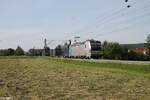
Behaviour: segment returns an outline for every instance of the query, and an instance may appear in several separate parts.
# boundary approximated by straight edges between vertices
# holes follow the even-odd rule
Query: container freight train
[[[99,58],[103,55],[102,46],[100,41],[92,40],[87,40],[85,41],[81,43],[82,42],[76,43],[75,43],[71,45],[71,42],[70,45],[66,46],[64,49],[64,57],[73,58]]]

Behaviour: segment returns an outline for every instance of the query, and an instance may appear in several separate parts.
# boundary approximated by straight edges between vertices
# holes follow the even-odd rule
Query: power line
[[[113,22],[114,20],[110,20],[109,22],[105,22],[105,23],[110,23],[110,21],[112,21]],[[142,9],[143,10],[142,8],[139,8],[136,12],[139,12],[139,9]],[[134,17],[134,19],[132,18],[132,20],[135,20],[136,17]],[[125,14],[128,16],[128,13]],[[91,32],[89,33],[90,34],[90,33],[94,33],[94,32]],[[147,8],[150,7],[149,5]],[[143,8],[146,8],[146,7],[143,7]],[[128,21],[129,23],[130,21]],[[138,16],[137,17],[138,18]],[[103,28],[105,28],[103,27]],[[88,35],[86,34],[86,35]],[[131,19],[130,20],[131,20]],[[102,24],[101,24],[102,25]]]
[[[145,16],[147,13],[146,14],[144,13],[143,15],[139,15],[129,19],[130,20],[124,20],[121,22],[120,23],[122,24],[115,24],[118,26],[123,25],[124,22],[131,22],[133,21],[131,20],[136,21],[135,19],[139,18],[137,19],[144,18],[141,16]],[[149,5],[149,7],[150,7],[150,6]],[[94,33],[94,32],[93,31],[93,33]]]
[[[129,24],[131,25],[124,27],[120,29],[116,29],[109,32],[106,32],[102,34],[98,34],[95,36],[93,37],[95,38],[99,36],[106,36],[112,34],[110,33],[118,32],[122,30],[128,29],[131,28],[134,24],[138,24],[136,23],[132,24]],[[141,16],[137,16],[140,17],[147,15],[150,15],[150,13],[148,13]],[[138,21],[138,23],[139,23],[139,22]],[[107,33],[107,34],[106,35],[106,33]]]
[[[117,20],[118,20],[118,18],[122,18],[125,15],[122,15],[123,13],[121,12],[121,10],[118,11],[119,12],[114,15],[114,16],[109,16],[105,18],[105,20],[101,20],[102,23],[99,23],[100,25],[95,25],[93,27],[95,27],[98,28],[100,26],[106,23],[110,23],[111,21],[115,21],[117,17]],[[92,33],[91,31],[90,33]],[[135,4],[135,3],[132,3]],[[122,14],[120,15],[120,14]],[[115,19],[115,20],[114,19]],[[87,33],[86,33],[87,34]]]
[[[105,17],[98,21],[102,21],[107,19],[108,17],[109,19],[111,15],[111,18],[114,14],[115,16],[121,12],[125,9],[126,9],[126,7],[121,9],[120,9],[106,16],[103,16]],[[81,31],[89,28],[91,28],[91,23],[90,26],[83,27],[85,28],[81,30],[78,30],[80,31],[70,33],[71,36],[75,34],[76,33],[78,33],[83,32]],[[95,18],[98,19],[102,16],[98,16],[98,17]],[[133,5],[135,3],[134,1]],[[66,36],[69,37],[69,36],[70,35]],[[64,38],[66,38],[65,36]],[[92,26],[93,26],[93,25],[92,24]]]

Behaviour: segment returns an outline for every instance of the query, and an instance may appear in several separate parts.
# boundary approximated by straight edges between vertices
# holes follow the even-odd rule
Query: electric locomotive
[[[83,42],[78,42],[73,44],[69,43],[71,44],[67,46],[64,48],[64,57],[75,58],[100,58],[103,54],[102,46],[100,41],[95,40],[91,39],[93,40],[87,40]]]

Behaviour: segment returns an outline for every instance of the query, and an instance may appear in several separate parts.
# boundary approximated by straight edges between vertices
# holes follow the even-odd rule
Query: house
[[[145,56],[146,52],[146,48],[137,48],[132,51],[139,53],[143,53]]]

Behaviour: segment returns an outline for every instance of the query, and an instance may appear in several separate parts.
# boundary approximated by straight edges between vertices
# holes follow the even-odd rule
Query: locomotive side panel
[[[80,47],[77,49],[79,49],[79,53],[78,56],[81,57],[83,56],[83,52],[84,52],[82,44],[78,46]]]
[[[86,58],[91,58],[91,49],[90,42],[88,41],[86,41],[85,46],[85,54]]]
[[[86,44],[85,43],[81,45],[81,51],[79,52],[81,52],[80,56],[86,58]]]
[[[69,57],[72,57],[73,56],[73,52],[72,47],[71,45],[69,48]]]
[[[75,57],[77,56],[77,51],[78,51],[76,46],[73,46],[72,49],[73,49],[73,53],[72,56]]]

